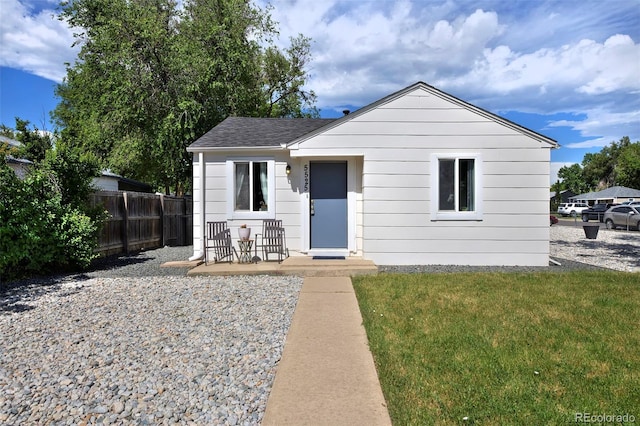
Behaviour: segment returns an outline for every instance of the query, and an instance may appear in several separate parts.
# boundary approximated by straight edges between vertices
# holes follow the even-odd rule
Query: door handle
[[[313,216],[315,215],[315,212],[314,201],[312,198],[310,201],[310,215]]]

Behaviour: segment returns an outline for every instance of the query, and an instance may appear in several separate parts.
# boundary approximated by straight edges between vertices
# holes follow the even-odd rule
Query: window
[[[227,212],[230,219],[250,219],[271,218],[275,217],[275,210],[273,205],[275,201],[275,165],[273,160],[261,158],[253,158],[249,159],[227,159],[227,178],[230,183],[227,187]]]
[[[481,159],[478,154],[454,156],[433,154],[431,163],[432,167],[431,206],[432,220],[481,220],[482,216],[480,195]]]
[[[266,211],[268,208],[268,182],[267,161],[252,161],[250,162],[235,162],[235,177],[234,182],[235,202],[234,211]]]

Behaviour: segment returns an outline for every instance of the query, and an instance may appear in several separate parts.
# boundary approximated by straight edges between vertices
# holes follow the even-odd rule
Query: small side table
[[[238,240],[238,244],[240,252],[239,257],[239,263],[252,263],[251,251],[253,244],[254,240],[251,239],[247,240]]]

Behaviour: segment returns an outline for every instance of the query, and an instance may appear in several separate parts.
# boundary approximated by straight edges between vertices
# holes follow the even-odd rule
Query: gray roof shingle
[[[191,144],[187,150],[196,151],[200,148],[227,148],[250,147],[278,147],[283,143],[287,143],[297,138],[322,127],[335,120],[333,119],[273,118],[229,117]]]
[[[582,194],[571,197],[571,199],[588,200],[593,200],[613,198],[640,198],[640,190],[621,186],[614,186],[598,192],[594,192]]]

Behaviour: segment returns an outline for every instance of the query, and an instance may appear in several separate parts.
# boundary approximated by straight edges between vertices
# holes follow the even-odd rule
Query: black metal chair
[[[208,254],[209,250],[214,250],[214,262],[219,262],[226,258],[230,257],[229,263],[232,263],[234,254],[237,260],[238,259],[238,255],[233,245],[230,232],[226,222],[207,222],[207,231],[204,237],[205,264],[208,264],[209,257]]]
[[[269,254],[278,254],[278,262],[281,263],[283,259],[289,257],[289,252],[286,246],[285,230],[281,220],[268,219],[263,221],[262,233],[255,234],[255,257],[257,258],[258,247],[262,248],[263,260],[268,261],[269,259]]]

